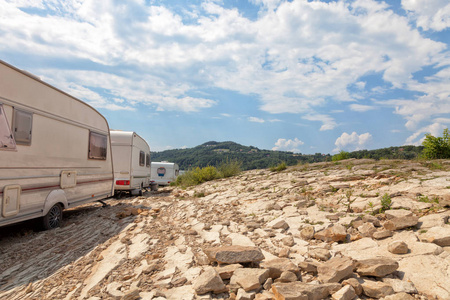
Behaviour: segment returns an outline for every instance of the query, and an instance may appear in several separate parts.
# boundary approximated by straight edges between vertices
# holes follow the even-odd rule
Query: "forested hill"
[[[331,161],[331,155],[318,153],[312,155],[308,155],[282,151],[262,150],[252,146],[245,146],[232,142],[219,142],[211,141],[193,148],[169,150],[151,153],[151,160],[155,162],[162,161],[176,162],[182,170],[187,170],[194,167],[217,166],[223,162],[234,160],[242,162],[242,169],[245,170],[266,168],[278,165],[279,163],[284,162],[288,165],[295,165],[299,163],[309,163],[327,161]],[[364,150],[349,153],[349,157],[356,158],[370,158],[379,159],[383,158],[392,159],[414,159],[421,152],[423,147],[407,146],[402,147],[395,147],[373,150]]]

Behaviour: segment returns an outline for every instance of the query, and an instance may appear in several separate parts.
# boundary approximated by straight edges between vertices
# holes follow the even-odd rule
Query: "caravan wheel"
[[[61,226],[63,214],[62,216],[62,208],[60,204],[55,204],[43,218],[43,228],[46,230],[52,229]]]

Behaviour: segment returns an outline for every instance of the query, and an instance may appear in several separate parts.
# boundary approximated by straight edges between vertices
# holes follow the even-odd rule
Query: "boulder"
[[[337,242],[342,242],[346,241],[347,235],[346,228],[343,226],[339,224],[335,224],[335,225],[318,232],[314,235],[315,238],[321,240],[325,242],[332,242],[330,241]]]
[[[450,227],[435,227],[428,229],[425,233],[419,234],[419,239],[424,242],[427,242],[436,244],[442,247],[445,247],[450,246]]]
[[[233,275],[233,280],[247,292],[256,289],[260,289],[264,283],[269,277],[269,270],[265,269],[251,268],[240,268],[236,269]]]
[[[318,275],[318,279],[322,282],[327,283],[334,282],[338,282],[352,275],[354,266],[353,262],[350,258],[346,257],[335,257],[317,267]]]
[[[196,293],[200,295],[212,292],[218,294],[227,291],[227,288],[223,282],[219,275],[213,267],[208,267],[195,281],[193,287]]]
[[[356,294],[354,288],[350,285],[346,285],[333,294],[331,296],[333,300],[351,300],[355,298],[356,296]]]
[[[418,217],[412,214],[412,212],[405,210],[389,210],[385,212],[386,218],[388,219],[383,225],[384,229],[395,231],[393,230],[398,230],[410,227],[415,226],[418,224]]]
[[[373,224],[367,222],[357,228],[359,232],[360,232],[363,237],[372,237],[375,232],[377,232],[377,230]]]
[[[296,300],[319,300],[326,299],[330,294],[334,293],[340,289],[341,285],[337,283],[316,284],[312,284],[300,282],[296,281],[297,282],[285,283],[274,283],[272,286],[272,291],[275,295],[275,299]]]
[[[310,225],[309,225],[305,227],[300,231],[300,237],[305,240],[312,240],[310,239],[314,238],[315,231],[314,226]]]
[[[330,259],[331,258],[331,254],[329,250],[322,248],[314,248],[309,251],[309,255],[313,258],[318,259],[316,260],[326,261]]]
[[[359,275],[364,276],[384,277],[385,276],[392,273],[398,269],[399,265],[395,260],[387,258],[381,257],[380,258],[366,259],[362,260],[358,260],[356,264],[356,271]]]
[[[239,264],[231,264],[229,265],[220,265],[216,267],[215,268],[216,271],[222,279],[228,279],[232,276],[236,269],[241,268],[243,268],[243,266]]]
[[[377,240],[382,239],[393,236],[393,232],[390,230],[383,229],[378,231],[377,231],[373,233],[372,238],[377,239]]]
[[[284,271],[276,281],[277,282],[293,282],[298,280],[298,278],[296,274],[292,272],[288,271]]]
[[[397,240],[396,241],[392,241],[388,246],[388,251],[394,254],[405,254],[409,252],[408,246],[405,242]]]
[[[234,246],[227,246],[211,248],[204,250],[205,253],[208,257],[211,262],[217,262],[220,264],[230,264],[241,263],[258,262],[264,259],[264,256],[262,252],[258,247],[246,246],[232,245]]]
[[[298,266],[293,263],[290,259],[286,258],[278,258],[260,263],[260,268],[264,268],[269,270],[269,277],[273,279],[275,279],[281,276],[281,274],[285,271],[289,271],[297,274],[300,270]]]
[[[393,289],[389,284],[377,281],[367,280],[365,280],[362,284],[363,291],[366,296],[378,299],[395,293]]]

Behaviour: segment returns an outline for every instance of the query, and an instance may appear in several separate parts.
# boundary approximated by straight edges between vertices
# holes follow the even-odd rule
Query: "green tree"
[[[342,150],[337,154],[332,156],[332,161],[338,161],[350,158],[350,153]]]
[[[423,157],[427,159],[443,159],[450,158],[450,137],[448,127],[443,132],[443,137],[435,137],[430,134],[426,134],[425,140],[422,143],[424,147],[422,154]]]

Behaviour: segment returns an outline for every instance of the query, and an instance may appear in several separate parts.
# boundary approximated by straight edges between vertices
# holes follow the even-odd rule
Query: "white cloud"
[[[409,15],[412,19],[416,20],[417,26],[421,27],[425,30],[430,30],[441,31],[447,29],[450,25],[450,3],[446,0],[402,0],[401,3],[404,9],[408,11]]]
[[[219,115],[226,117],[231,117],[231,115],[226,113],[222,113]]]
[[[449,54],[443,54],[445,44],[423,37],[418,30],[413,29],[407,18],[396,14],[383,2],[368,0],[319,2],[311,1],[252,0],[253,4],[265,6],[255,20],[246,19],[237,9],[224,8],[221,1],[205,1],[199,6],[188,6],[180,13],[162,5],[146,5],[144,1],[129,1],[119,6],[113,0],[91,1],[68,0],[62,1],[0,0],[0,38],[8,43],[0,43],[0,53],[4,51],[25,55],[31,54],[57,62],[71,61],[81,69],[88,62],[86,69],[90,69],[92,62],[101,67],[99,72],[47,69],[40,72],[51,82],[64,89],[72,83],[72,91],[97,107],[116,109],[135,109],[139,103],[154,106],[158,111],[177,110],[188,112],[197,111],[214,106],[217,102],[206,97],[193,97],[191,92],[211,87],[235,91],[245,95],[255,95],[261,102],[260,109],[270,113],[298,113],[306,120],[323,122],[319,130],[331,130],[337,126],[336,120],[321,112],[332,102],[354,101],[360,98],[361,91],[367,88],[361,77],[374,73],[381,74],[386,83],[398,88],[424,93],[429,107],[438,107],[441,115],[447,111],[444,99],[448,99],[449,67],[444,68],[425,83],[418,83],[412,80],[412,74],[432,64],[449,65]],[[435,29],[448,27],[448,0],[403,0],[402,5],[417,17],[418,26]],[[388,104],[399,108],[395,111],[408,120],[407,128],[417,128],[438,114],[423,113],[419,110],[407,112],[410,107],[420,108],[421,98]],[[46,8],[49,13],[44,15],[27,12],[23,7]],[[353,104],[352,109],[359,111],[368,110],[367,106]],[[113,96],[109,97],[100,95],[97,89],[102,89]],[[372,91],[384,92],[384,88],[374,87]],[[349,86],[356,86],[356,92],[349,91]],[[124,99],[123,103],[115,102],[116,98]]]
[[[352,132],[352,134],[349,134],[345,132],[335,141],[336,148],[332,152],[337,152],[341,150],[353,151],[358,150],[364,149],[367,145],[372,139],[372,135],[369,132],[359,135],[355,132]]]
[[[364,112],[376,109],[375,107],[367,105],[353,104],[351,104],[350,107],[351,110],[359,112]]]
[[[316,115],[307,115],[302,118],[311,121],[319,121],[323,123],[323,124],[320,129],[320,131],[331,130],[335,128],[337,124],[336,123],[334,120],[334,119],[327,115],[318,114]]]
[[[406,145],[417,145],[415,146],[421,145],[423,141],[425,138],[425,134],[429,133],[434,136],[441,136],[443,131],[443,130],[448,127],[440,123],[433,123],[433,124],[423,127],[417,130],[410,136],[406,139],[405,144]]]
[[[299,147],[305,143],[303,142],[297,138],[291,139],[287,139],[279,138],[275,144],[275,147],[272,148],[272,150],[277,151],[286,151],[298,153],[300,152]]]
[[[259,123],[263,123],[266,121],[262,119],[261,118],[253,117],[248,117],[248,121],[253,122]]]

